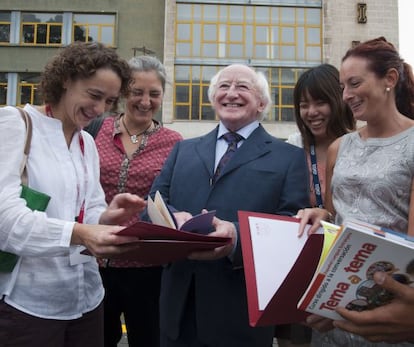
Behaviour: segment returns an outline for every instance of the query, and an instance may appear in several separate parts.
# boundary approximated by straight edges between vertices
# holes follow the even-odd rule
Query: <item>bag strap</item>
[[[26,134],[24,150],[23,162],[22,160],[20,171],[22,183],[23,184],[27,185],[28,178],[27,175],[26,166],[27,160],[30,150],[31,141],[32,135],[32,122],[30,117],[26,111],[18,107],[16,107],[24,121],[26,126]]]

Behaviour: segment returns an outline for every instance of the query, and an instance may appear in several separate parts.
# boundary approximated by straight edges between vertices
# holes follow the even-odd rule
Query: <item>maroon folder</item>
[[[277,271],[285,278],[277,289],[264,309],[259,309],[258,287],[256,275],[255,260],[252,244],[252,232],[262,232],[259,230],[250,231],[249,217],[255,217],[273,220],[288,221],[299,227],[299,219],[291,217],[242,211],[239,211],[240,235],[243,254],[244,268],[248,301],[249,322],[251,326],[264,326],[280,324],[286,324],[303,321],[309,314],[296,308],[298,303],[307,288],[316,270],[320,257],[323,246],[323,234],[316,234],[309,236],[299,254],[295,254],[296,260],[291,268],[285,268],[282,259],[278,260],[274,263],[266,264],[266,271],[270,274],[271,271]],[[289,250],[289,244],[282,243],[276,243],[271,245],[271,251],[274,255],[279,253],[282,249]],[[263,231],[273,233],[283,233],[288,231],[281,229]]]
[[[191,253],[196,251],[209,250],[229,244],[232,239],[225,237],[217,237],[178,230],[141,221],[139,221],[120,231],[118,235],[135,236],[141,239],[135,243],[139,246],[136,250],[129,252],[125,252],[113,259],[122,259],[135,260],[140,262],[144,265],[161,265],[171,262],[185,259]],[[89,254],[86,249],[82,254]],[[194,229],[197,230],[197,225]]]

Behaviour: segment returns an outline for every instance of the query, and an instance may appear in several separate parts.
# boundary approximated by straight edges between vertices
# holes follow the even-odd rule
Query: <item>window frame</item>
[[[190,70],[196,67],[202,69],[206,66],[220,68],[233,63],[242,63],[264,71],[268,81],[272,100],[272,106],[270,112],[265,116],[264,121],[269,122],[294,122],[293,88],[302,70],[322,63],[323,53],[323,17],[321,1],[291,0],[298,6],[286,6],[286,1],[279,5],[264,1],[229,1],[224,4],[219,1],[200,1],[196,3],[189,1],[177,1],[177,10],[175,20],[175,68],[187,66]],[[211,117],[204,111],[207,106],[211,107],[210,103],[203,97],[204,89],[209,84],[209,80],[198,79],[194,81],[193,74],[189,74],[187,80],[179,79],[176,72],[173,88],[173,120],[178,121],[210,121]],[[232,56],[227,53],[232,41],[229,32],[232,25],[238,25],[242,27],[241,40],[243,44],[243,53],[238,56]],[[216,26],[216,56],[204,57],[202,53],[204,44],[210,44],[214,35],[210,35],[206,40],[203,28],[208,25]],[[234,21],[230,18],[229,7],[240,5],[237,18],[243,19]],[[186,87],[188,91],[188,101],[179,101],[178,89]],[[255,51],[257,47],[264,47],[266,56],[248,55],[247,51]],[[186,54],[180,55],[180,45],[189,45]],[[308,30],[316,30],[320,33],[316,36],[308,37]],[[258,29],[265,33],[267,37],[261,39],[256,36]],[[180,35],[184,29],[179,26],[183,25],[190,28],[187,35]],[[208,16],[204,17],[204,13],[217,13],[216,17]],[[201,28],[199,32],[192,30],[196,24]],[[283,32],[284,28],[292,32],[287,36]],[[225,26],[224,32],[220,32],[220,26]],[[259,3],[266,3],[265,6],[255,6]],[[194,49],[196,40],[200,46]],[[192,113],[198,108],[198,116]],[[204,7],[214,4],[218,7]],[[249,47],[245,40],[251,40]],[[222,45],[227,52],[223,54]],[[245,29],[250,26],[250,33]],[[299,39],[297,32],[302,32]],[[180,4],[184,12],[180,12]],[[277,14],[276,20],[272,14]],[[294,76],[290,78],[287,72]],[[266,11],[267,7],[271,12]]]
[[[116,39],[117,17],[117,13],[113,12],[108,13],[82,12],[74,12],[72,17],[71,36],[71,41],[74,42],[75,40],[75,32],[76,28],[80,28],[84,30],[85,36],[84,34],[85,40],[82,42],[92,42],[89,39],[89,33],[91,32],[91,28],[95,28],[98,34],[98,39],[92,41],[95,42],[100,42],[112,47],[116,47]],[[113,23],[103,23],[81,22],[75,22],[77,15],[82,16],[113,16]],[[105,28],[112,28],[112,34],[111,32],[112,40],[111,44],[105,41],[102,41],[102,33]],[[81,41],[80,39],[75,41]]]
[[[59,12],[34,12],[36,11],[27,12],[25,11],[20,13],[20,34],[19,41],[20,45],[27,46],[44,46],[59,47],[63,45],[64,34],[63,17],[63,13]],[[55,18],[60,15],[62,16],[62,22],[49,22],[39,21],[41,22],[26,21],[23,19],[25,15],[32,15],[36,16],[37,15],[54,15]],[[33,27],[33,38],[32,42],[26,42],[26,37],[25,36],[27,32],[25,29],[27,27]],[[59,39],[60,37],[60,42],[51,42],[51,38],[55,37],[50,33],[57,28],[58,28],[60,32]],[[46,27],[45,35],[45,42],[38,42],[39,37],[39,33],[43,27]]]

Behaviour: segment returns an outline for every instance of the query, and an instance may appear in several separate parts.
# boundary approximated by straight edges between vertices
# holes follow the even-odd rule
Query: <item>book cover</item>
[[[250,326],[265,326],[279,324],[285,324],[304,321],[308,313],[298,309],[297,304],[310,282],[319,262],[324,242],[322,227],[318,233],[310,236],[298,237],[299,219],[292,217],[243,211],[239,211],[240,234],[246,283],[249,319]]]
[[[140,241],[136,241],[137,249],[133,251],[126,251],[112,258],[117,259],[122,259],[139,261],[143,265],[160,265],[187,258],[190,253],[198,251],[209,250],[227,245],[231,242],[231,238],[210,236],[208,234],[212,229],[212,221],[215,215],[215,211],[211,211],[197,215],[184,223],[178,231],[173,215],[170,211],[162,198],[161,194],[157,192],[154,199],[148,198],[147,210],[152,223],[139,221],[125,228],[118,232],[119,235],[132,236],[138,237]],[[86,249],[80,253],[87,255],[92,254]]]
[[[183,260],[191,253],[196,251],[209,250],[226,245],[232,240],[229,238],[211,236],[178,230],[171,228],[142,221],[139,221],[119,231],[118,235],[133,236],[139,237],[139,241],[134,242],[138,247],[136,250],[123,253],[113,257],[113,259],[123,259],[139,261],[142,265],[160,265],[179,260]],[[87,255],[92,254],[86,249],[80,253]]]
[[[298,304],[298,308],[305,311],[332,319],[343,319],[334,311],[339,306],[358,311],[368,310],[388,303],[393,299],[393,295],[378,285],[373,280],[373,274],[377,271],[385,271],[397,280],[413,287],[414,275],[414,243],[406,239],[406,235],[358,221],[349,221],[343,225],[335,241],[325,259],[314,276],[310,285]]]

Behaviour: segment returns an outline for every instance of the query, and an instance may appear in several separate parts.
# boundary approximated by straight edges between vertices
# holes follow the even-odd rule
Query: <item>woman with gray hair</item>
[[[165,128],[154,118],[162,104],[166,81],[165,67],[157,58],[150,56],[140,56],[129,59],[129,65],[132,71],[132,79],[128,95],[124,100],[124,111],[105,118],[95,138],[100,158],[101,183],[108,201],[119,192],[134,192],[146,197],[155,177],[159,173],[166,158],[175,143],[182,139],[181,135],[174,131]],[[122,335],[121,314],[123,314],[126,323],[129,346],[159,346],[159,311],[158,306],[161,270],[161,266],[145,266],[133,260],[124,260],[106,259],[100,261],[100,270],[106,292],[104,301],[105,335],[105,347],[116,347]],[[138,221],[136,216],[125,225]]]

